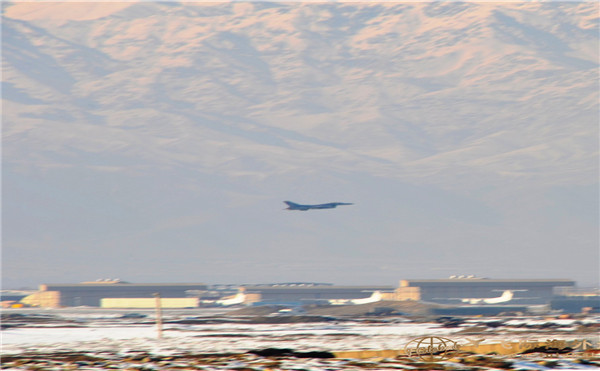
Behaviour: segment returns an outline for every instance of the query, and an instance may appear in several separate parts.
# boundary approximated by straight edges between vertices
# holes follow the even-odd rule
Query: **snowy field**
[[[441,323],[410,320],[400,317],[360,318],[348,319],[323,317],[321,322],[295,322],[292,317],[274,316],[260,317],[270,323],[260,323],[256,317],[229,316],[226,309],[209,309],[167,310],[163,312],[163,332],[159,339],[154,310],[103,310],[87,308],[43,310],[7,310],[3,311],[2,354],[10,362],[4,362],[1,368],[11,370],[116,369],[147,370],[197,369],[210,370],[247,370],[288,369],[292,370],[403,369],[420,368],[418,360],[379,359],[373,360],[303,359],[284,357],[275,363],[247,352],[271,348],[291,349],[297,352],[334,352],[356,350],[402,349],[412,339],[423,336],[440,336],[465,344],[474,342],[491,343],[501,341],[563,340],[574,344],[583,339],[593,347],[598,348],[598,334],[580,331],[582,327],[598,324],[598,317],[563,320],[525,317],[508,319],[496,318],[471,318],[458,326],[446,327]],[[476,366],[480,369],[600,369],[597,363],[578,360],[576,355],[552,360],[513,359],[509,357],[491,358],[478,358]],[[438,366],[449,370],[470,368],[456,360],[441,362]],[[497,326],[498,320],[507,326]]]
[[[163,334],[159,340],[154,310],[124,310],[66,309],[60,310],[32,311],[26,313],[32,316],[48,316],[48,321],[30,322],[22,326],[10,327],[2,330],[3,354],[15,354],[34,349],[43,352],[73,350],[126,352],[130,349],[142,350],[162,355],[185,352],[219,353],[224,352],[244,352],[254,349],[274,347],[285,347],[301,350],[334,351],[368,349],[397,349],[414,337],[429,335],[448,335],[461,329],[455,328],[446,328],[434,323],[408,323],[404,321],[380,322],[359,320],[353,321],[335,321],[307,323],[286,323],[264,324],[237,322],[237,318],[223,318],[224,310],[204,309],[169,311],[163,313]],[[121,316],[132,313],[141,314],[147,317],[128,319]]]

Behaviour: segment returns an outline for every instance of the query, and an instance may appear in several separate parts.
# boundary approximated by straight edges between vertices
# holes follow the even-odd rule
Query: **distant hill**
[[[3,286],[34,287],[42,282],[78,282],[105,276],[121,277],[132,282],[322,282],[394,285],[403,277],[445,277],[456,275],[550,277],[563,276],[597,285],[598,242],[599,3],[595,1],[455,2],[31,2],[2,2],[2,90]],[[283,199],[308,204],[351,202],[353,207],[301,212],[284,211]]]
[[[4,147],[9,163],[27,163],[46,168],[84,166],[95,172],[149,171],[148,166],[194,168],[203,173],[255,178],[275,173],[313,172],[312,156],[336,171],[361,171],[378,176],[429,178],[439,172],[454,173],[458,168],[445,169],[445,164],[455,164],[498,176],[511,172],[526,178],[551,166],[574,164],[572,176],[583,178],[592,165],[590,156],[577,152],[571,141],[590,134],[589,121],[597,112],[597,3],[320,3],[134,3],[104,4],[84,3],[16,3],[3,5]],[[561,137],[557,121],[569,126],[572,137]],[[551,163],[538,160],[539,152],[554,159]],[[519,141],[513,136],[516,129],[523,135]]]

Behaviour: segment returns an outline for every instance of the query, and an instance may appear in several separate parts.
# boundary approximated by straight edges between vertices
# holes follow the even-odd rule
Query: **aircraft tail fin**
[[[355,299],[350,301],[354,304],[366,304],[374,302],[377,302],[382,300],[382,293],[378,290],[374,291],[370,297],[361,299]]]

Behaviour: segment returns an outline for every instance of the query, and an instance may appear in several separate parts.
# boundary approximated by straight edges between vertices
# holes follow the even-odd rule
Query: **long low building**
[[[96,307],[100,307],[102,298],[154,298],[156,293],[162,298],[185,298],[189,296],[187,291],[201,291],[206,290],[207,285],[200,283],[148,283],[138,284],[123,282],[118,280],[108,281],[101,281],[85,282],[77,284],[46,284],[40,285],[40,290],[37,294],[37,296],[49,297],[43,293],[54,293],[52,303],[46,301],[43,306],[64,307],[89,306]]]
[[[101,298],[101,308],[153,308],[157,307],[157,302],[156,298]],[[199,298],[159,298],[159,303],[161,308],[194,308],[199,306]]]
[[[85,306],[100,307],[103,299],[153,299],[157,293],[161,298],[198,298],[200,303],[216,303],[223,302],[223,297],[234,297],[236,293],[243,292],[253,300],[239,302],[246,304],[257,302],[261,304],[295,304],[352,301],[356,303],[356,299],[364,299],[374,295],[384,300],[408,300],[430,302],[450,305],[493,304],[520,306],[527,306],[550,303],[558,288],[574,287],[575,281],[563,279],[494,279],[467,277],[457,277],[447,279],[401,280],[399,287],[383,285],[357,286],[342,286],[318,283],[287,283],[281,284],[209,286],[202,283],[154,283],[136,284],[124,282],[118,280],[86,282],[77,284],[45,284],[40,286],[40,291],[21,301],[26,304],[53,307],[68,307]],[[190,307],[189,303],[183,303],[184,307]],[[122,301],[119,305],[126,305]]]
[[[369,297],[376,291],[393,292],[396,287],[384,285],[364,286],[340,286],[328,284],[312,284],[301,283],[299,284],[275,284],[253,285],[244,285],[243,287],[247,293],[251,293],[260,294],[260,304],[295,303],[299,303],[315,301],[342,300],[360,299]]]
[[[447,279],[431,279],[401,280],[398,289],[396,290],[397,300],[416,300],[454,305],[464,303],[476,303],[478,299],[489,299],[498,298],[502,302],[500,298],[506,291],[510,291],[510,299],[505,302],[514,305],[529,305],[548,304],[555,295],[555,291],[560,288],[576,286],[574,281],[565,279],[494,279],[458,276]]]

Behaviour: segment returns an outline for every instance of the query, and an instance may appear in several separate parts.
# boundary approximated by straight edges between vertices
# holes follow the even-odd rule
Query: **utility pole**
[[[156,316],[157,334],[157,338],[160,339],[162,338],[162,319],[161,302],[161,298],[159,293],[154,293],[156,306]]]

